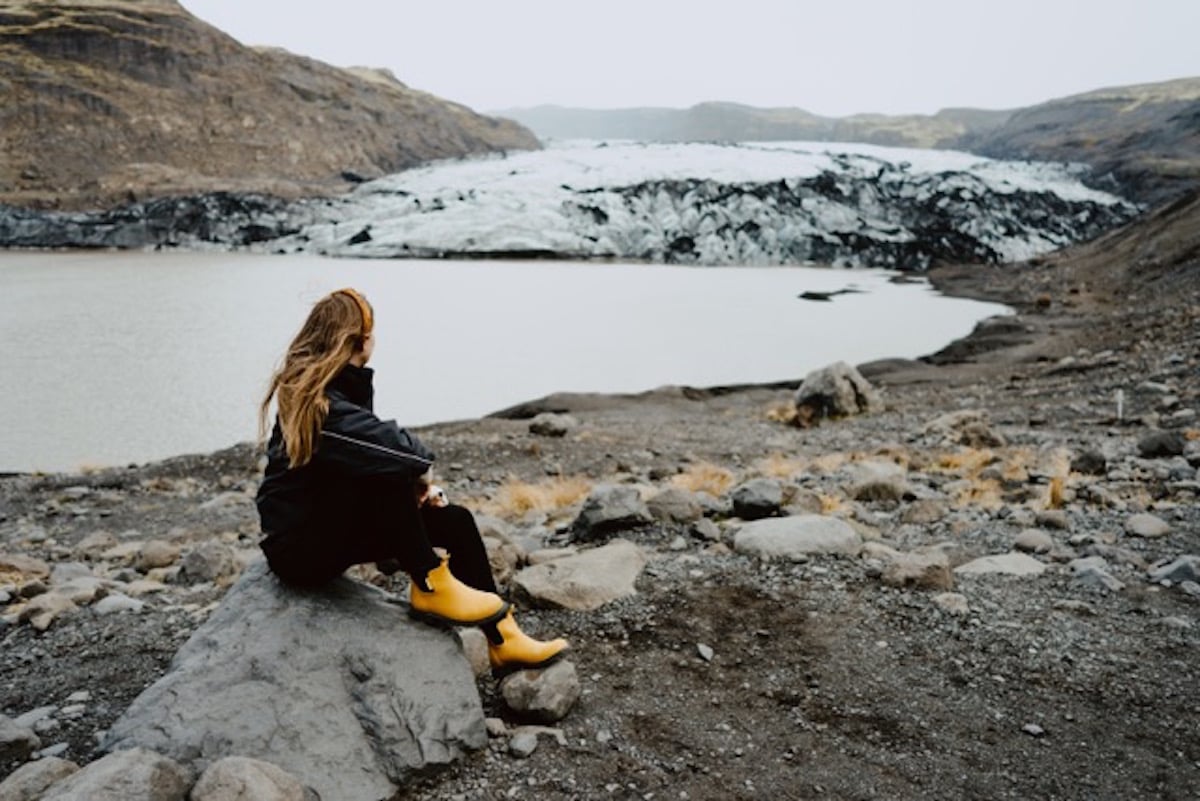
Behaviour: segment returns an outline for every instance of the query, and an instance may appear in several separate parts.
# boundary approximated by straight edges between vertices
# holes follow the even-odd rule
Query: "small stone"
[[[934,604],[947,613],[959,616],[963,616],[969,613],[969,606],[966,597],[958,593],[946,592],[933,597]]]
[[[503,719],[495,717],[485,717],[485,724],[489,737],[496,738],[508,736],[509,730]]]
[[[46,705],[29,711],[13,719],[18,726],[27,728],[33,727],[41,721],[48,719],[58,710],[58,707],[53,705]]]
[[[54,784],[78,771],[79,767],[76,763],[53,756],[45,756],[37,760],[21,766],[0,783],[0,798],[4,801],[34,801],[43,797],[46,791]]]
[[[777,514],[782,504],[783,492],[781,483],[775,479],[763,478],[756,478],[739,485],[730,494],[734,514],[745,520],[757,520]]]
[[[136,748],[110,753],[53,785],[40,801],[113,801],[129,799],[152,799],[164,801],[185,798],[191,777],[187,770],[174,761],[143,748]]]
[[[900,513],[900,522],[911,525],[928,525],[942,520],[946,514],[946,507],[943,502],[931,499],[920,499],[906,505]]]
[[[6,716],[0,714],[0,763],[23,760],[35,751],[41,747],[41,740],[31,729],[20,725]]]
[[[1039,738],[1045,735],[1045,730],[1037,724],[1029,723],[1022,726],[1022,731],[1027,734],[1036,738]]]
[[[1070,526],[1070,521],[1066,512],[1058,509],[1046,509],[1037,512],[1035,520],[1037,525],[1046,528],[1060,530],[1069,530]]]
[[[232,548],[218,541],[209,541],[198,544],[185,554],[180,565],[180,576],[186,583],[193,584],[205,582],[218,582],[235,576],[238,571],[238,564]]]
[[[36,597],[19,613],[18,621],[27,622],[36,630],[45,631],[60,617],[77,609],[77,605],[65,596],[56,592],[47,592]]]
[[[527,758],[533,754],[536,750],[538,745],[538,738],[535,733],[528,731],[518,731],[509,741],[509,750],[512,755],[521,759]]]
[[[904,553],[897,554],[884,568],[881,574],[881,579],[885,585],[896,587],[913,587],[922,589],[951,590],[954,583],[948,555],[942,551],[932,550],[927,552]]]
[[[84,537],[75,547],[74,552],[77,558],[90,559],[99,558],[104,552],[118,544],[116,537],[112,533],[105,531],[97,531]]]
[[[1200,556],[1192,555],[1183,555],[1169,563],[1153,568],[1148,575],[1151,581],[1158,582],[1168,581],[1178,583],[1185,581],[1200,582]]]
[[[1092,449],[1085,449],[1075,456],[1070,463],[1070,471],[1090,475],[1105,475],[1107,468],[1107,460],[1102,452]]]
[[[145,573],[153,569],[167,567],[175,563],[179,556],[181,550],[177,545],[160,540],[151,540],[142,544],[135,562],[135,566],[140,572]]]
[[[60,742],[42,749],[32,756],[36,759],[40,759],[50,757],[60,757],[69,750],[69,743],[64,742]]]
[[[66,699],[66,703],[70,704],[75,703],[85,703],[91,700],[91,695],[90,691],[84,690],[71,693]]]
[[[61,562],[54,565],[51,572],[50,579],[51,584],[54,585],[65,583],[73,579],[82,578],[94,578],[91,568],[85,564],[78,562]]]
[[[1014,539],[1014,546],[1016,550],[1028,553],[1048,553],[1053,549],[1055,544],[1053,538],[1045,532],[1037,529],[1025,529]]]
[[[580,697],[581,687],[574,663],[563,660],[541,670],[521,670],[505,678],[501,683],[500,689],[505,702],[513,711],[544,722],[556,722],[566,716]]]
[[[1147,513],[1141,513],[1130,516],[1125,523],[1125,530],[1129,535],[1144,538],[1157,538],[1165,536],[1171,531],[1170,525],[1157,516]]]
[[[1152,432],[1138,441],[1138,453],[1144,458],[1165,458],[1182,455],[1186,447],[1187,441],[1182,432],[1173,431],[1158,431]]]
[[[1097,613],[1095,607],[1085,602],[1072,599],[1063,599],[1054,602],[1053,608],[1060,611],[1070,612],[1082,616],[1095,616]]]
[[[686,523],[701,520],[704,510],[696,494],[685,489],[674,487],[668,487],[651,498],[646,505],[651,515],[657,520],[667,522]]]
[[[688,532],[693,536],[706,541],[715,542],[720,541],[721,537],[721,529],[716,523],[707,518],[701,518],[691,525]]]
[[[697,646],[697,651],[701,659],[702,659],[706,662],[711,662],[715,655],[713,648],[700,642]]]
[[[305,801],[309,797],[304,786],[293,776],[271,763],[246,757],[228,756],[210,764],[187,796],[192,801],[242,801],[249,798],[255,801]]]
[[[1178,586],[1181,591],[1191,597],[1200,599],[1200,583],[1192,581],[1183,581]]]
[[[490,672],[490,663],[487,636],[480,629],[472,627],[473,628],[461,628],[456,630],[465,655],[476,677],[480,677]]]
[[[145,605],[143,601],[132,598],[120,593],[114,593],[94,604],[91,608],[98,614],[104,616],[124,612],[141,612]]]

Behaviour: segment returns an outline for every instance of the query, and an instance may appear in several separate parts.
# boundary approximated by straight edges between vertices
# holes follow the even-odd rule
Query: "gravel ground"
[[[799,562],[754,559],[730,548],[738,523],[717,511],[718,541],[695,536],[686,525],[663,523],[624,533],[652,557],[634,596],[589,613],[529,609],[522,619],[535,633],[568,635],[585,691],[580,702],[527,759],[510,754],[506,736],[451,768],[417,780],[398,798],[679,799],[1039,798],[1056,799],[1194,798],[1200,782],[1200,600],[1178,582],[1151,582],[1148,567],[1200,552],[1200,421],[1200,284],[1192,256],[1152,275],[1094,271],[1081,286],[1080,260],[1098,263],[1091,250],[1070,260],[991,270],[942,270],[934,279],[949,292],[1002,299],[1020,311],[925,362],[893,361],[863,367],[884,393],[885,411],[801,430],[778,419],[792,396],[788,385],[696,391],[671,387],[636,397],[554,396],[497,417],[427,427],[419,432],[439,452],[442,481],[453,499],[496,511],[505,481],[546,482],[557,476],[636,485],[648,495],[709,463],[740,479],[774,476],[794,505],[813,504],[852,523],[869,542],[909,552],[936,545],[955,564],[1011,550],[1021,532],[1037,528],[1049,541],[1038,577],[953,575],[965,612],[939,597],[946,587],[889,586],[880,575],[887,559],[818,557]],[[53,706],[35,726],[45,746],[81,763],[94,758],[95,739],[166,666],[174,652],[223,594],[229,575],[180,573],[181,558],[155,569],[109,551],[83,560],[124,583],[157,579],[140,611],[99,614],[94,606],[62,615],[43,632],[11,619],[30,588],[8,573],[9,622],[0,624],[0,712],[13,718]],[[78,476],[19,476],[0,480],[0,553],[28,555],[54,565],[78,560],[84,538],[108,531],[110,547],[161,539],[184,554],[214,541],[239,558],[253,554],[258,539],[252,499],[260,467],[252,446]],[[523,541],[560,542],[578,506],[509,516]],[[900,465],[907,490],[902,498],[855,496],[856,471],[864,462]],[[542,410],[569,412],[580,425],[561,439],[533,435],[526,417]],[[1121,589],[1104,589],[1077,576],[1071,560],[1097,555]],[[987,413],[970,433],[928,426],[942,414],[967,410]],[[1159,431],[1173,432],[1184,446],[1180,455],[1145,455],[1142,440]],[[1138,513],[1151,513],[1170,528],[1165,537],[1132,537],[1125,526]],[[487,713],[517,727],[488,678],[479,684]],[[1097,472],[1083,471],[1085,454],[1104,457]]]

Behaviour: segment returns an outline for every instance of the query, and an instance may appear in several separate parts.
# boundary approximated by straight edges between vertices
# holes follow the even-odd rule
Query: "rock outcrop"
[[[224,756],[250,757],[275,764],[327,798],[386,799],[414,772],[453,760],[466,750],[482,747],[487,736],[473,675],[453,635],[408,620],[403,609],[374,588],[343,578],[318,591],[297,591],[280,584],[259,562],[249,568],[211,617],[178,652],[169,673],[143,693],[110,729],[103,748],[112,751],[136,747],[150,748],[198,771]]]
[[[409,88],[385,71],[353,72],[276,49],[250,48],[194,17],[174,0],[68,0],[6,5],[0,17],[0,203],[76,208],[161,195],[236,190],[287,196],[328,192],[429,160],[485,152],[539,147],[535,137],[515,122],[481,116],[467,108]]]

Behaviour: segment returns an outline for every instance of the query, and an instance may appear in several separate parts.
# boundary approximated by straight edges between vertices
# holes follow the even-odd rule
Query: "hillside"
[[[465,107],[407,87],[386,71],[343,70],[280,50],[247,47],[193,16],[173,0],[79,0],[60,2],[7,2],[0,10],[0,202],[47,208],[83,208],[157,195],[223,190],[258,191],[289,197],[340,190],[357,178],[374,177],[430,160],[498,150],[538,148],[536,137],[516,123],[479,115]]]
[[[1167,82],[1104,89],[1047,102],[1017,111],[999,127],[965,133],[955,146],[993,157],[1076,161],[1091,164],[1099,176],[1110,175],[1129,194],[1144,202],[1157,203],[1193,186],[1200,180],[1200,78],[1187,78]]]

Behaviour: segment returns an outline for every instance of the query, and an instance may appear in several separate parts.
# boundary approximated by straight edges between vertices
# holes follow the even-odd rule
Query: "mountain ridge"
[[[29,207],[80,209],[173,194],[213,191],[259,192],[284,197],[337,193],[358,181],[437,159],[540,146],[535,136],[515,122],[485,117],[463,106],[410,88],[387,72],[342,69],[277,48],[249,47],[199,19],[172,0],[72,0],[68,2],[11,2],[0,13],[0,202]]]

